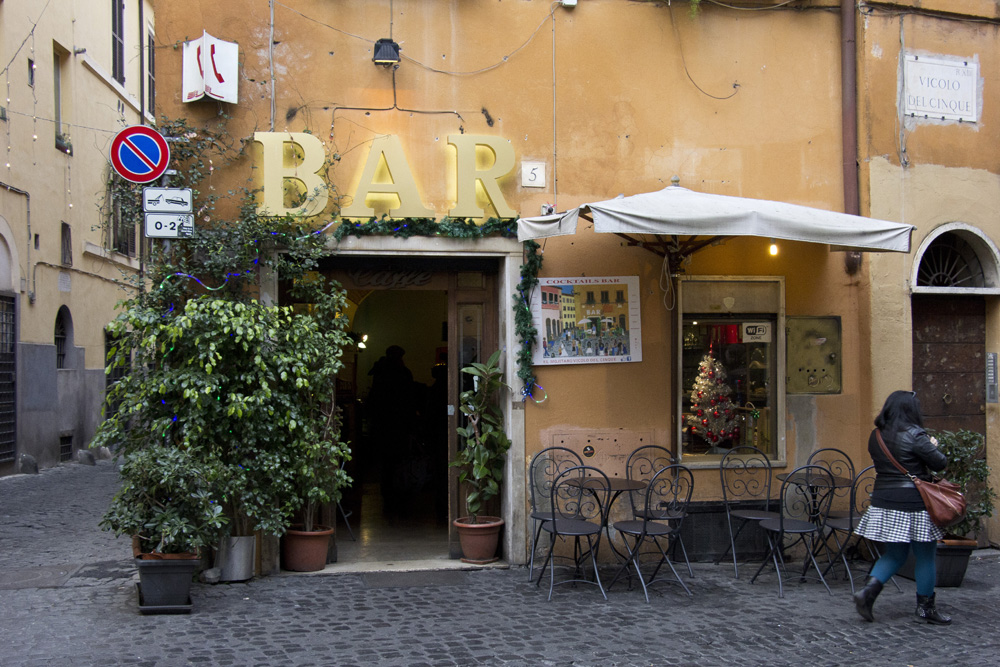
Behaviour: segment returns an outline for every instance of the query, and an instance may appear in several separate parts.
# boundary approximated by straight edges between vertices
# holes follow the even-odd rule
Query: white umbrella
[[[908,252],[913,225],[892,222],[774,201],[695,192],[674,184],[662,190],[583,205],[563,213],[519,219],[518,224],[519,241],[575,233],[580,214],[593,219],[595,232],[620,234],[633,241],[628,235],[685,236],[749,236],[818,243],[865,250]]]

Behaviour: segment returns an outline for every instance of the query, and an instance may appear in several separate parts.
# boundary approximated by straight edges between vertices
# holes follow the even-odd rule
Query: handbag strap
[[[904,474],[908,476],[911,480],[915,481],[917,480],[916,476],[904,468],[893,456],[886,445],[881,434],[880,429],[876,429],[876,434],[877,440],[883,451],[891,463]]]

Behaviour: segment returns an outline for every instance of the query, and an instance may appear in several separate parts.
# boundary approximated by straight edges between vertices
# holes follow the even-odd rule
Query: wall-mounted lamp
[[[366,343],[368,339],[368,334],[364,334],[361,338],[361,339],[356,346],[360,349],[366,349],[367,347]]]
[[[769,254],[772,256],[776,256],[778,253],[778,246],[775,241],[776,240],[771,238],[769,248]]]
[[[373,51],[373,63],[387,67],[400,63],[400,46],[390,38],[383,38],[376,41]]]

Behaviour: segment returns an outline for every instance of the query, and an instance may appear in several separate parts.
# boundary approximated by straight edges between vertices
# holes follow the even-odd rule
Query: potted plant
[[[500,350],[492,354],[485,364],[473,363],[461,371],[474,377],[475,387],[460,394],[460,410],[466,417],[466,426],[458,428],[458,433],[464,440],[464,446],[450,465],[462,468],[458,481],[467,488],[466,501],[467,516],[458,518],[453,522],[458,532],[465,562],[483,564],[497,560],[496,553],[500,530],[503,525],[503,518],[481,514],[486,503],[499,494],[507,453],[511,443],[504,430],[503,417],[499,403],[501,392],[506,387],[499,364]]]
[[[139,572],[139,606],[144,613],[153,612],[189,611],[191,603],[189,594],[193,576],[200,564],[200,553],[214,543],[227,521],[212,492],[221,467],[216,462],[203,458],[200,453],[162,443],[151,443],[147,446],[124,454],[120,475],[123,484],[100,522],[102,528],[133,537],[133,547]]]
[[[123,366],[129,370],[109,391],[107,402],[117,408],[99,427],[93,446],[113,446],[125,456],[152,448],[181,450],[195,463],[213,469],[205,490],[224,519],[213,543],[257,532],[280,537],[307,501],[336,491],[349,480],[340,470],[329,473],[313,469],[323,454],[332,458],[336,467],[348,452],[340,442],[321,435],[329,417],[320,410],[333,394],[340,357],[342,318],[328,312],[343,300],[342,292],[317,299],[326,305],[312,313],[296,313],[292,307],[270,307],[257,302],[205,296],[190,299],[180,308],[165,309],[156,300],[135,300],[108,328],[116,343],[109,352],[109,368]],[[318,313],[336,323],[321,327]]]
[[[937,557],[937,587],[956,587],[962,583],[972,551],[978,546],[977,538],[983,518],[992,516],[996,494],[989,484],[990,469],[985,459],[985,435],[963,429],[956,431],[929,431],[930,435],[937,439],[939,449],[948,459],[948,465],[942,476],[959,485],[967,501],[967,511],[964,519],[959,523],[945,530],[945,537],[938,542]],[[912,578],[913,560],[911,556],[899,572],[904,576]]]
[[[293,293],[311,302],[288,321],[285,343],[291,346],[289,353],[294,353],[295,362],[282,369],[279,375],[288,386],[289,399],[285,407],[290,430],[285,450],[291,473],[288,486],[301,518],[301,524],[294,524],[285,531],[281,547],[282,568],[295,571],[320,571],[326,564],[333,527],[319,524],[319,508],[340,502],[343,489],[353,482],[343,468],[343,463],[350,459],[350,448],[341,439],[340,409],[335,405],[337,375],[343,365],[341,358],[344,348],[352,342],[345,330],[347,326],[345,293],[338,289],[325,289],[321,280],[300,281]]]

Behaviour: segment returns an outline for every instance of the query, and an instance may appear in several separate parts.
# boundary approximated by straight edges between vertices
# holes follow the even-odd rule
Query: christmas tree
[[[701,361],[699,367],[699,374],[695,381],[690,397],[692,411],[685,417],[691,433],[698,435],[712,445],[716,445],[723,441],[736,437],[739,431],[735,407],[730,399],[731,388],[725,383],[727,375],[723,366],[708,352]]]

